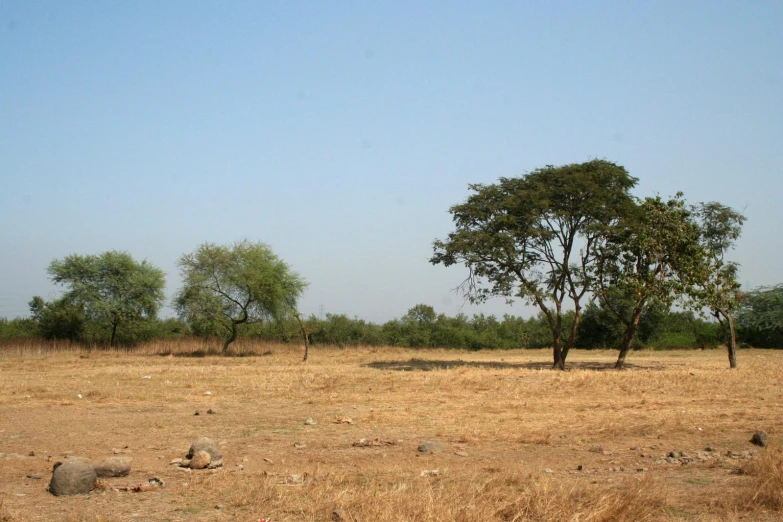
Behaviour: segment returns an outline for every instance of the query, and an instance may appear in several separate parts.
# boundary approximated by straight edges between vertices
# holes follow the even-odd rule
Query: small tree
[[[223,352],[227,352],[228,346],[236,339],[238,325],[266,320],[278,320],[296,312],[296,302],[308,284],[284,262],[275,255],[268,246],[260,242],[254,243],[244,240],[227,247],[208,243],[202,244],[193,253],[183,255],[178,262],[184,285],[174,298],[174,305],[181,318],[192,323],[207,323],[219,325],[227,335],[223,345]]]
[[[777,348],[783,348],[783,283],[774,286],[760,287],[746,293],[738,315],[737,320],[742,332],[747,336],[747,340],[753,342],[755,346]]]
[[[495,185],[470,185],[472,193],[465,202],[450,208],[456,228],[445,241],[435,240],[431,263],[445,265],[464,264],[470,269],[469,276],[460,287],[471,302],[481,302],[497,295],[509,301],[519,298],[537,306],[545,317],[552,336],[554,368],[563,369],[569,350],[575,342],[581,314],[581,301],[592,286],[590,270],[596,258],[597,240],[605,234],[605,229],[622,216],[632,204],[629,191],[637,181],[622,167],[604,160],[594,160],[589,162],[558,167],[548,166],[518,178],[502,178]],[[567,299],[576,313],[568,331],[564,332],[563,313]]]
[[[149,319],[154,319],[165,297],[163,292],[165,281],[163,272],[145,261],[137,263],[128,252],[109,251],[99,255],[71,255],[61,260],[52,261],[47,270],[53,283],[65,285],[69,288],[62,301],[82,308],[86,321],[107,325],[110,330],[110,345],[116,345],[118,330],[121,326],[129,326],[138,321]],[[36,306],[42,304],[36,301]]]
[[[629,214],[606,234],[600,244],[598,261],[594,266],[595,287],[594,293],[604,306],[615,314],[626,326],[620,346],[620,353],[614,368],[621,369],[634,340],[645,305],[651,300],[655,299],[668,308],[683,292],[686,286],[683,280],[686,274],[691,274],[700,259],[699,228],[691,218],[691,213],[681,198],[682,194],[664,202],[659,196],[638,202],[635,211]],[[623,296],[622,302],[630,306],[619,308],[612,296]]]
[[[736,337],[734,321],[734,314],[743,299],[737,277],[738,264],[725,260],[725,253],[732,248],[735,241],[739,238],[745,217],[731,208],[714,202],[700,204],[692,210],[700,226],[700,242],[703,249],[702,265],[693,272],[688,284],[688,292],[692,301],[692,306],[698,310],[706,308],[719,323],[727,346],[730,368],[735,369],[737,365],[736,358]]]

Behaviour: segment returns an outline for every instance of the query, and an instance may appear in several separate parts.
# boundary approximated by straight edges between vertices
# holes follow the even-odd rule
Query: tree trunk
[[[115,318],[112,325],[112,330],[110,342],[110,346],[115,346],[116,334],[118,322],[119,321]]]
[[[303,362],[306,362],[308,358],[309,340],[308,333],[304,324],[302,321],[299,313],[295,313],[294,316],[297,320],[300,326],[303,337],[305,349],[304,351]]]
[[[713,313],[718,320],[722,330],[727,347],[730,366],[731,369],[737,369],[736,356],[736,336],[733,318],[730,314],[725,313],[719,310],[715,310]],[[729,328],[727,329],[722,317],[722,316],[726,318],[726,322],[728,322]]]
[[[554,361],[552,369],[561,370],[565,370],[565,360],[560,345],[560,340],[558,336],[553,339],[553,357]]]
[[[237,335],[237,326],[239,323],[235,321],[232,321],[231,330],[231,335],[225,340],[223,345],[222,352],[224,354],[226,353],[229,345],[236,339]]]
[[[626,356],[631,347],[640,322],[642,307],[640,306],[634,309],[630,323],[627,326],[626,330],[620,349],[620,353],[614,367],[616,369],[622,369],[625,361]]]
[[[736,354],[736,335],[733,318],[731,314],[727,314],[727,318],[729,323],[730,335],[730,342],[728,346],[728,351],[730,366],[731,369],[737,369]]]

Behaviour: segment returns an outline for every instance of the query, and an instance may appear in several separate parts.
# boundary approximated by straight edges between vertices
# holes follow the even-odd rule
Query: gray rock
[[[93,467],[98,477],[103,478],[128,476],[130,472],[132,459],[131,457],[109,457],[94,465]]]
[[[341,509],[337,509],[332,512],[331,517],[332,521],[345,521],[349,520],[347,513],[343,510]]]
[[[422,453],[436,453],[445,450],[445,445],[437,441],[425,441],[418,446],[418,451]]]
[[[310,418],[309,418],[304,421],[305,426],[306,425],[311,425],[309,426],[316,425],[316,421],[314,419]]]
[[[73,495],[86,494],[93,490],[95,486],[97,475],[90,462],[82,459],[74,459],[65,462],[55,468],[49,486],[49,491],[56,496]]]
[[[762,447],[767,447],[767,441],[768,437],[766,431],[759,431],[754,433],[750,441],[753,444]]]
[[[191,446],[188,454],[187,455],[187,459],[193,459],[194,455],[200,451],[204,451],[209,454],[210,458],[208,465],[209,468],[215,468],[223,466],[223,455],[218,445],[211,438],[205,437],[199,437]]]

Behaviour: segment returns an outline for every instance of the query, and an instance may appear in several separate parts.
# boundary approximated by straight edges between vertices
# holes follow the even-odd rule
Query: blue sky
[[[623,165],[640,180],[636,195],[670,195],[682,190],[690,203],[715,200],[743,211],[749,219],[732,258],[741,263],[740,280],[746,288],[783,282],[783,5],[780,1],[538,2],[75,2],[7,1],[0,3],[0,318],[27,314],[27,301],[34,295],[55,296],[59,290],[47,280],[45,269],[54,258],[118,249],[151,262],[166,271],[169,295],[179,287],[176,259],[203,242],[263,241],[311,283],[301,303],[303,313],[344,313],[377,322],[401,316],[416,303],[432,304],[440,313],[531,314],[530,309],[498,300],[479,307],[467,306],[451,291],[466,277],[465,269],[429,265],[431,242],[452,230],[448,208],[467,197],[467,183],[489,183],[541,167],[605,158]]]

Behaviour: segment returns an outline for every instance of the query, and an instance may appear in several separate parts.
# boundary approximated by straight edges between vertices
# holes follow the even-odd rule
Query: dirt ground
[[[779,503],[763,489],[781,477],[758,471],[753,462],[780,462],[778,438],[783,429],[783,351],[741,350],[738,370],[729,370],[725,351],[631,352],[624,371],[611,370],[616,352],[576,351],[569,355],[569,372],[549,370],[549,351],[459,351],[313,347],[307,365],[296,346],[258,345],[252,357],[203,356],[151,346],[133,353],[72,351],[62,352],[6,347],[0,353],[0,521],[64,521],[197,520],[201,521],[402,520],[782,520]],[[132,456],[132,473],[126,477],[102,479],[91,494],[57,498],[46,491],[54,463],[69,457],[104,458],[115,455]],[[190,471],[170,462],[185,456],[193,439],[209,436],[223,447],[223,469]],[[769,433],[770,447],[763,449],[748,442],[758,429]],[[429,455],[418,451],[420,443],[432,440],[441,442],[446,449]],[[165,484],[138,493],[126,489],[147,483],[154,476]]]

